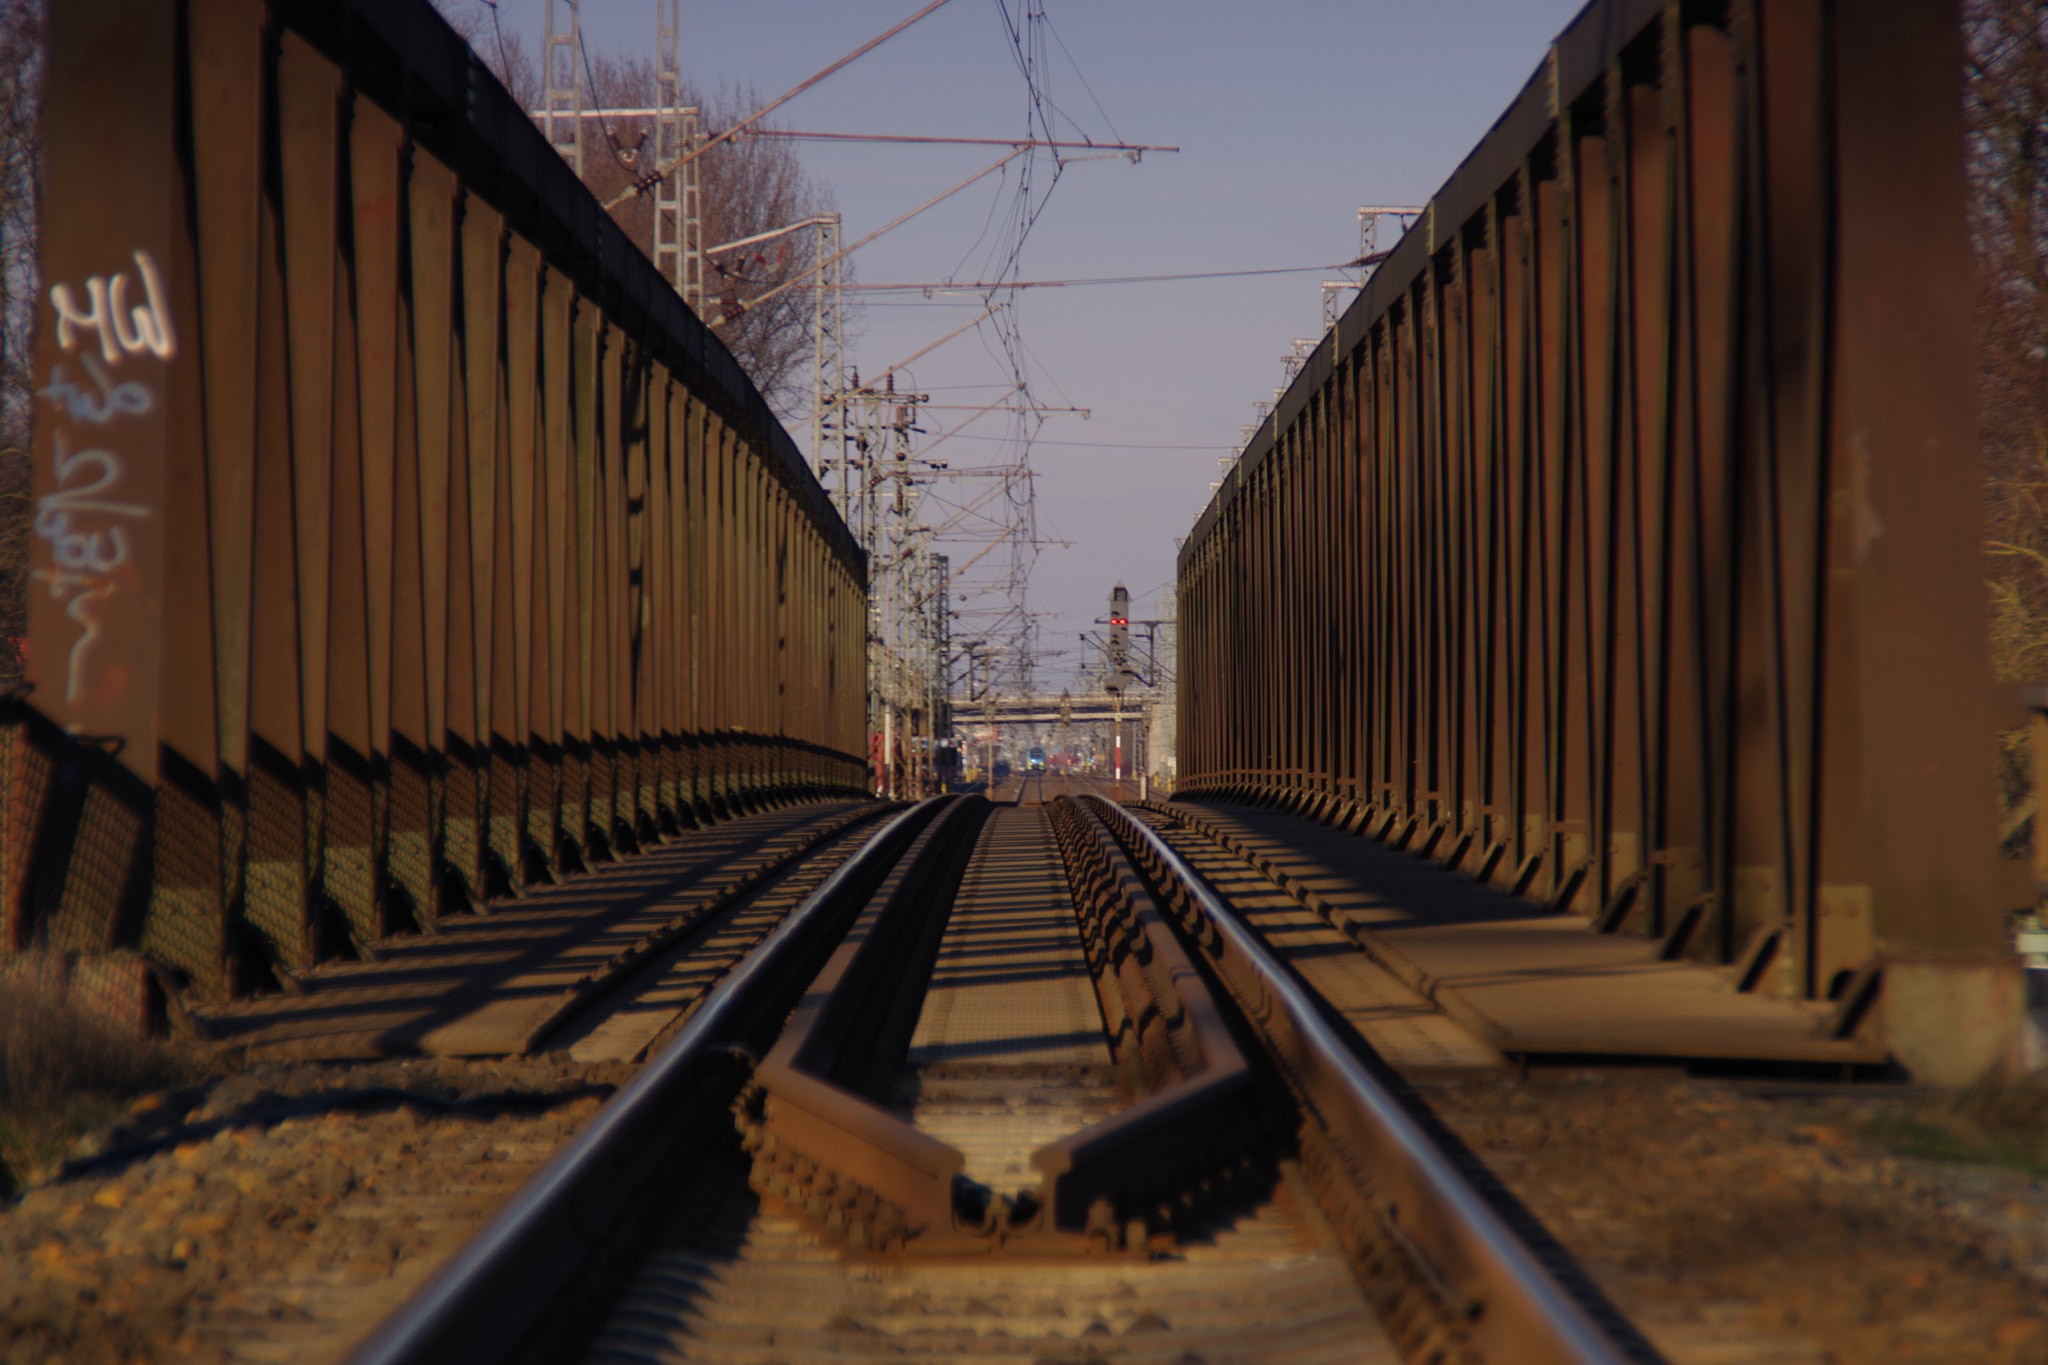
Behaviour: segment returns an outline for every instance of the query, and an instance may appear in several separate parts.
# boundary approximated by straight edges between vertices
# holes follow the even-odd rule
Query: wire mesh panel
[[[263,985],[362,943],[760,804],[861,789],[864,560],[793,445],[733,360],[609,219],[504,91],[423,1],[79,0],[51,13],[38,503],[29,694],[0,731],[0,956],[37,944],[84,951],[140,946],[202,999]],[[742,577],[800,564],[807,590],[769,602]]]
[[[1598,0],[1560,37],[1540,70],[1331,330],[1204,514],[1182,552],[1181,792],[1311,802],[1373,833],[1613,929],[1661,937],[1670,953],[1768,965],[1767,986],[1795,996],[1827,996],[1880,954],[1994,954],[2004,943],[1991,788],[1992,703],[1980,569],[1956,11],[1942,0],[1712,3]]]

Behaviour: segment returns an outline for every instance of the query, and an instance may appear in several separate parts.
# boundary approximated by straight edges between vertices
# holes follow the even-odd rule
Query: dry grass
[[[28,972],[0,979],[0,1199],[50,1174],[80,1136],[117,1118],[139,1095],[189,1079],[197,1069],[193,1059],[169,1044],[126,1036],[69,1006],[62,994]]]
[[[2037,1177],[2048,1177],[2048,1087],[2037,1083],[2021,1084],[1982,1082],[1908,1109],[1870,1120],[1865,1133],[1880,1145],[1900,1155],[1935,1160],[1998,1166],[2018,1170]]]

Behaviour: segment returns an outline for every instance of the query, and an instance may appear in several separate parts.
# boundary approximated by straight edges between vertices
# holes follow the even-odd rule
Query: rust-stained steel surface
[[[1302,1106],[1301,1164],[1355,1265],[1381,1267],[1411,1256],[1435,1291],[1400,1330],[1411,1360],[1524,1361],[1532,1365],[1615,1365],[1658,1358],[1639,1335],[1582,1278],[1560,1274],[1557,1259],[1540,1257],[1471,1183],[1452,1156],[1332,1027],[1319,1003],[1158,834],[1127,811],[1090,796],[1082,800],[1123,840],[1133,861],[1200,950]],[[1407,1315],[1380,1309],[1390,1324]]]
[[[0,728],[0,959],[35,942],[85,954],[138,948],[199,1002],[237,996],[379,939],[765,805],[856,792],[862,784],[865,562],[789,439],[730,356],[620,233],[498,84],[423,0],[75,0],[51,11],[35,526],[28,696]]]
[[[927,983],[976,842],[986,842],[987,802],[958,797],[914,843],[809,988],[781,1037],[756,1071],[759,1113],[746,1122],[758,1190],[823,1217],[853,1251],[907,1250],[913,1254],[1120,1251],[1140,1256],[1171,1243],[1176,1228],[1159,1213],[1268,1136],[1251,1117],[1251,1074],[1211,997],[1138,876],[1097,818],[1063,798],[1037,836],[1057,846],[1068,875],[1050,913],[1077,916],[1102,1013],[1094,1022],[1143,1099],[1039,1147],[1029,1158],[1034,1186],[1016,1191],[981,1190],[977,1203],[964,1205],[957,1187],[968,1163],[963,1152],[884,1106],[918,1021]],[[1021,1015],[1009,1025],[1013,1036],[1026,1027]]]
[[[887,809],[877,803],[809,804],[735,820],[679,836],[644,856],[544,889],[486,916],[451,918],[431,934],[397,936],[371,946],[372,960],[329,962],[293,979],[291,992],[192,1007],[205,1036],[256,1057],[353,1058],[424,1052],[445,1055],[510,1055],[533,1051],[569,1016],[654,955],[708,927],[714,917],[832,837]]]
[[[1561,36],[1535,77],[1440,192],[1319,348],[1207,509],[1181,553],[1180,794],[1285,802],[1675,952],[1755,965],[1766,990],[1813,998],[1841,988],[1869,963],[1903,956],[1992,959],[2005,945],[1991,790],[1993,713],[1980,568],[1956,8],[1943,0],[1768,0],[1731,4],[1595,0]],[[1913,205],[1910,243],[1895,235],[1899,205]]]
[[[1172,805],[1145,812],[1179,852],[1188,841],[1230,851],[1242,870],[1260,869],[1252,881],[1290,903],[1393,979],[1389,985],[1502,1054],[1661,1057],[1873,1067],[1887,1061],[1884,1047],[1837,1034],[1835,1009],[1826,1002],[1790,1000],[1759,991],[1741,975],[1662,953],[1654,939],[1591,933],[1587,917],[1557,913],[1388,848],[1272,810]],[[1293,964],[1341,1010],[1354,1007],[1353,981],[1316,979],[1330,965],[1325,945],[1313,961]],[[1246,914],[1273,941],[1271,928]]]
[[[1555,1248],[1514,1230],[1330,1014],[1171,848],[1121,810],[1091,797],[1033,810],[940,796],[880,827],[727,973],[637,1079],[352,1358],[361,1363],[545,1354],[606,1360],[679,1359],[830,1354],[1063,1355],[1118,1325],[1113,1354],[1136,1360],[1405,1360],[1610,1365],[1658,1358]],[[935,1010],[926,986],[943,978],[950,994]]]

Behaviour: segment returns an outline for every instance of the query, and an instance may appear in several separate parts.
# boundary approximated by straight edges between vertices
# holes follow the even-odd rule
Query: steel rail
[[[1422,1215],[1402,1219],[1403,1230],[1424,1252],[1443,1281],[1478,1309],[1467,1327],[1484,1360],[1532,1365],[1630,1365],[1641,1356],[1616,1342],[1532,1252],[1401,1103],[1334,1032],[1307,991],[1159,833],[1099,797],[1086,799],[1135,834],[1183,886],[1219,939],[1250,966],[1262,998],[1244,1002],[1246,1015],[1283,1054],[1290,1050],[1269,1031],[1277,1015],[1293,1033],[1304,1057],[1287,1059],[1291,1067],[1305,1061],[1349,1103],[1350,1115],[1324,1114],[1325,1122],[1351,1118],[1346,1137],[1362,1137],[1393,1170],[1374,1172],[1399,1210]],[[1318,1100],[1329,1099],[1329,1086],[1316,1086],[1310,1076],[1303,1083]]]
[[[673,1108],[700,1078],[698,1065],[717,1038],[775,985],[819,920],[827,920],[847,891],[900,854],[903,846],[948,798],[936,797],[898,814],[797,906],[707,994],[691,1021],[450,1260],[348,1357],[349,1365],[435,1365],[454,1359],[475,1362],[509,1359],[523,1344],[550,1302],[603,1245],[626,1199],[667,1148],[658,1138],[685,1121]]]

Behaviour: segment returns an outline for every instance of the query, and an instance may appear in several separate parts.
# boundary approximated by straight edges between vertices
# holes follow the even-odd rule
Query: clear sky
[[[1051,279],[1321,266],[1356,255],[1358,205],[1424,203],[1521,89],[1580,0],[1005,0],[1012,22],[1034,5],[1049,21],[1038,79],[1064,135],[1180,146],[1180,153],[1067,164],[1022,248],[1021,277]],[[1041,549],[1029,588],[1039,627],[1038,686],[1058,690],[1082,661],[1078,636],[1103,614],[1113,581],[1129,585],[1134,619],[1158,616],[1177,550],[1258,400],[1271,400],[1290,341],[1320,335],[1320,272],[1030,291],[1014,296],[1036,401],[1093,412],[1047,417],[1032,448],[1040,536],[1073,544]],[[1028,93],[998,0],[956,0],[777,112],[785,129],[1011,138],[1025,133]],[[682,0],[683,73],[701,87],[750,86],[766,99],[782,93],[916,11],[923,0]],[[1001,148],[802,143],[803,163],[836,197],[849,243],[989,164]],[[982,279],[1004,259],[996,247],[1017,180],[993,175],[858,252],[857,277],[865,283]],[[971,299],[866,298],[850,360],[869,376],[911,355],[981,310]],[[986,329],[965,334],[912,367],[916,387],[940,403],[989,402],[1009,385],[1010,368]],[[594,54],[653,55],[655,0],[583,0],[585,43]],[[958,466],[1003,460],[1007,424],[986,418],[933,454]],[[545,21],[540,0],[501,0],[500,21],[537,58]],[[965,414],[932,412],[925,427],[941,431]],[[1041,159],[1030,173],[1042,191],[1054,167]],[[972,618],[955,624],[956,639],[977,635]],[[942,546],[960,564],[976,546]]]

